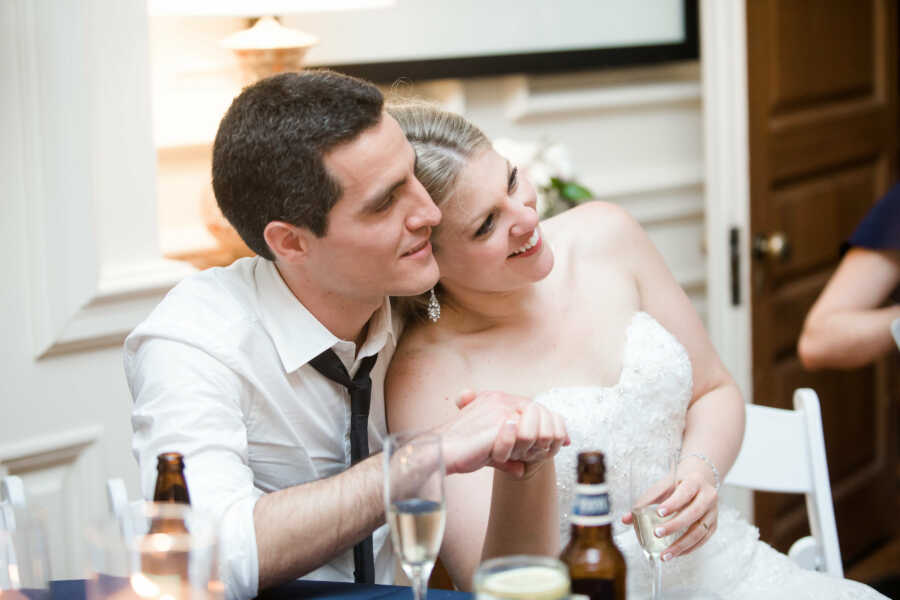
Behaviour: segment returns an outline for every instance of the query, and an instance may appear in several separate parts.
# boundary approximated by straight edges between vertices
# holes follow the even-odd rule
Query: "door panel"
[[[784,2],[770,13],[775,49],[790,48],[788,52],[779,53],[770,65],[770,108],[774,114],[783,109],[794,108],[803,104],[869,94],[874,88],[873,65],[873,45],[853,44],[849,45],[821,43],[829,40],[862,39],[871,34],[873,23],[873,6],[870,2],[850,3],[825,7],[817,0],[810,0],[805,2]],[[820,76],[823,71],[828,72],[828,77]]]
[[[897,478],[897,435],[892,403],[897,401],[898,387],[888,380],[887,362],[852,371],[805,372],[796,355],[796,346],[806,314],[839,260],[839,247],[872,204],[892,185],[897,173],[897,125],[896,2],[892,0],[747,0],[748,77],[751,201],[751,236],[765,238],[776,232],[782,232],[793,250],[784,257],[758,258],[751,263],[754,402],[790,409],[792,393],[798,387],[813,387],[819,394],[843,560],[849,562],[891,534],[896,526]],[[762,538],[783,551],[808,528],[802,497],[771,494],[756,494],[756,517]]]

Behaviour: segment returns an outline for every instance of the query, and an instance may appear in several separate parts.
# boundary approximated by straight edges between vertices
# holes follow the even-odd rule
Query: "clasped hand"
[[[491,466],[519,478],[527,478],[534,474],[547,459],[555,456],[561,446],[571,444],[562,416],[529,399],[498,392],[478,392],[464,391],[455,402],[460,410],[458,417],[441,428],[440,432],[445,438],[445,458],[448,473],[474,471],[484,466]]]
[[[660,525],[655,533],[659,537],[664,537],[685,529],[685,533],[661,553],[663,561],[692,552],[708,541],[717,529],[718,511],[718,493],[703,465],[698,468],[687,466],[683,463],[678,472],[678,481],[671,495],[659,505],[658,510],[661,516],[677,513],[672,519]],[[631,525],[634,517],[630,511],[622,519],[623,523]]]

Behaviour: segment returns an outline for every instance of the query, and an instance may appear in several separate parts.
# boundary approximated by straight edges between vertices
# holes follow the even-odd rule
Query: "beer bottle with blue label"
[[[611,523],[612,518],[609,501],[608,487],[605,481],[605,460],[602,452],[583,452],[578,455],[577,481],[575,497],[571,514],[571,539],[559,558],[569,569],[572,594],[584,594],[592,600],[626,600],[626,564],[623,556],[612,540]]]

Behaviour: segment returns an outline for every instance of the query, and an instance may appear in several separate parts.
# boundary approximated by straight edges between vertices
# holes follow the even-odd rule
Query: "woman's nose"
[[[533,196],[518,208],[516,221],[511,228],[511,234],[515,236],[529,234],[537,227],[539,220],[536,209],[536,200]]]

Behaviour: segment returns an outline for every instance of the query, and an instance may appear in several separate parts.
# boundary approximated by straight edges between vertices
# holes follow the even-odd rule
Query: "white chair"
[[[23,509],[27,506],[23,482],[19,476],[10,475],[0,478],[0,531],[5,532],[0,549],[0,574],[0,590],[11,590],[17,582],[12,579],[10,567],[18,564],[13,538],[16,530],[16,524],[15,509]]]
[[[0,529],[4,529],[8,531],[14,531],[16,527],[14,509],[24,509],[26,506],[26,499],[24,489],[24,485],[20,477],[11,475],[0,478]]]
[[[107,480],[107,496],[111,513],[116,516],[120,516],[129,506],[127,490],[123,479],[119,478],[111,478]]]
[[[0,500],[8,502],[15,507],[22,508],[26,507],[26,500],[23,481],[20,477],[13,475],[9,475],[3,477],[0,481]]]
[[[891,327],[892,334],[897,345],[900,349],[900,318],[893,320]]]
[[[825,572],[836,577],[843,577],[843,571],[829,480],[819,400],[813,389],[803,388],[795,391],[793,398],[794,411],[754,405],[746,405],[746,429],[740,453],[726,479],[726,484],[763,491],[805,494],[811,534],[794,542],[787,554],[804,568]]]

